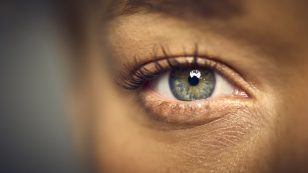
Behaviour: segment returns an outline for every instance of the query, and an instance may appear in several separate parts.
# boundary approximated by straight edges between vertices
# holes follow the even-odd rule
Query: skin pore
[[[289,1],[285,0],[253,0],[241,1],[219,0],[215,1],[203,0],[193,2],[186,0],[118,0],[108,6],[108,18],[106,26],[106,40],[110,49],[109,55],[101,55],[101,47],[96,42],[102,35],[97,35],[99,28],[98,22],[92,19],[87,30],[91,47],[87,64],[89,70],[85,76],[89,80],[86,89],[91,97],[80,99],[84,102],[90,101],[88,121],[91,127],[92,143],[91,149],[94,154],[94,159],[99,172],[123,173],[190,172],[307,172],[308,148],[308,110],[306,103],[308,82],[307,78],[308,72],[308,53],[307,14],[306,9],[308,3],[302,0]],[[185,60],[195,56],[213,61],[219,65],[212,66],[237,87],[247,94],[249,98],[217,97],[202,101],[201,109],[189,110],[196,102],[186,103],[165,99],[143,89],[127,90],[121,84],[133,77],[134,72],[144,65],[162,59],[181,58]],[[195,114],[207,120],[191,124],[187,123],[186,117]],[[170,118],[185,117],[177,119],[177,123],[169,123],[167,118],[155,118],[155,115],[163,115]],[[185,108],[182,112],[173,110],[180,105]],[[211,116],[216,119],[208,121]],[[156,103],[158,99],[163,102]],[[169,65],[166,60],[164,65]]]

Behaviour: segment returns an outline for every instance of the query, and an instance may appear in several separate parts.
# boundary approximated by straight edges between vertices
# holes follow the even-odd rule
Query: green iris
[[[174,96],[178,99],[184,101],[189,101],[205,99],[211,96],[215,88],[216,81],[215,74],[212,70],[204,68],[203,69],[199,68],[201,69],[179,69],[171,71],[170,77],[169,78],[169,82],[170,88]]]

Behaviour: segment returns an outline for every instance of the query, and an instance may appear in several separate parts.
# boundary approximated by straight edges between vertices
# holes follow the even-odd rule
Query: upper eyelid
[[[253,88],[237,71],[221,62],[211,57],[203,56],[197,56],[196,56],[195,52],[193,56],[180,56],[164,57],[156,58],[153,60],[146,62],[134,67],[129,71],[128,75],[122,75],[122,77],[118,83],[123,87],[127,89],[134,90],[139,88],[146,80],[137,74],[143,73],[142,69],[149,72],[148,81],[159,75],[173,68],[182,67],[196,67],[192,65],[196,65],[199,67],[206,67],[210,68],[219,73],[224,77],[230,82],[236,86],[243,90],[247,93],[250,98],[254,96]],[[172,61],[178,63],[171,66],[169,65]],[[150,70],[149,68],[154,68]]]

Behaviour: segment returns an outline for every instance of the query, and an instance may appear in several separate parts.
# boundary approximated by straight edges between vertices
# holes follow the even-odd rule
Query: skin
[[[186,16],[180,18],[164,12],[152,12],[117,15],[109,20],[106,25],[107,33],[101,33],[99,20],[102,14],[92,12],[86,26],[87,47],[83,53],[87,58],[84,64],[85,71],[81,78],[86,85],[78,85],[75,101],[77,105],[74,109],[86,115],[79,121],[87,121],[87,134],[90,141],[90,152],[98,172],[122,173],[169,172],[308,172],[307,162],[308,158],[308,109],[306,101],[308,97],[308,57],[308,34],[306,30],[308,26],[307,15],[307,2],[299,0],[290,1],[266,0],[249,0],[241,3],[244,13],[231,18],[206,18],[194,14]],[[161,44],[166,45],[173,54],[182,55],[184,46],[188,53],[193,51],[195,42],[199,45],[199,53],[218,56],[222,62],[231,66],[242,75],[246,82],[251,86],[249,101],[245,102],[246,106],[213,122],[194,126],[181,126],[176,128],[169,124],[148,118],[150,115],[136,99],[139,95],[133,91],[126,90],[115,84],[113,76],[123,69],[122,64],[131,63],[135,61],[133,57],[137,57],[137,63],[153,56],[153,45]],[[103,35],[107,35],[106,42],[109,48],[108,56],[101,54],[102,47],[96,41]],[[82,110],[78,110],[79,105],[84,105]],[[163,56],[163,52],[157,53]]]

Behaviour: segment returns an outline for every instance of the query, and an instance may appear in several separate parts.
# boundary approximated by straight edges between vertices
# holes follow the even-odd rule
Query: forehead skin
[[[191,1],[178,1],[177,6],[174,0],[144,1],[136,0],[127,5],[127,1],[116,1],[110,9],[111,16],[108,36],[112,47],[115,52],[115,62],[130,61],[127,57],[131,57],[135,55],[147,57],[151,48],[146,46],[156,44],[155,39],[174,46],[176,51],[178,45],[182,48],[180,43],[192,44],[198,41],[218,45],[216,37],[229,48],[219,51],[224,55],[230,55],[230,59],[225,60],[233,63],[243,73],[245,77],[253,82],[259,90],[254,112],[247,112],[244,116],[230,122],[231,126],[220,125],[216,127],[202,126],[192,129],[169,131],[160,131],[141,126],[132,116],[144,113],[138,109],[134,109],[136,103],[130,98],[128,93],[119,91],[109,80],[110,73],[96,64],[93,68],[93,84],[91,90],[95,92],[94,112],[96,119],[92,121],[95,137],[94,148],[99,170],[109,172],[131,172],[135,173],[152,172],[307,172],[308,148],[308,109],[306,102],[308,95],[308,57],[308,34],[306,30],[308,24],[307,15],[307,1],[301,0],[290,1],[286,0],[217,1],[217,4],[212,1],[196,1],[195,5],[188,5]],[[219,2],[224,10],[216,7]],[[206,8],[208,12],[201,10]]]

